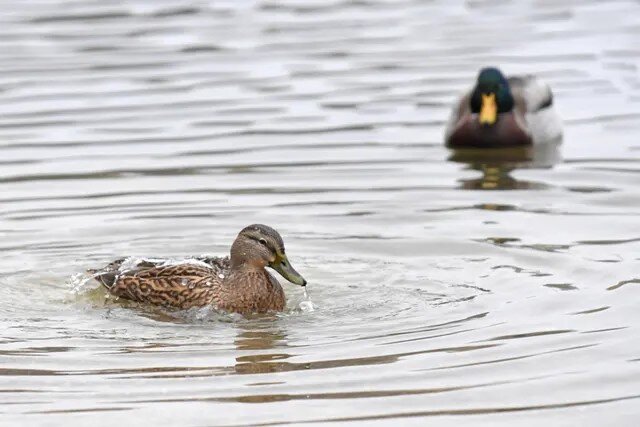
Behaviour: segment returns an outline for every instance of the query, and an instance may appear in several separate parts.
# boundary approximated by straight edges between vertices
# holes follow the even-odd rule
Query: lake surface
[[[291,425],[514,426],[636,425],[640,412],[640,137],[640,4],[636,1],[208,1],[66,1],[3,2],[0,23],[0,424],[9,426],[164,425],[198,426]],[[225,255],[240,228],[258,221],[281,231],[291,261],[309,282],[307,299],[301,287],[285,284],[289,308],[283,314],[245,319],[221,316],[206,309],[171,314],[108,299],[98,285],[84,280],[83,272],[122,255],[176,257],[205,253]],[[535,72],[551,84],[566,129],[560,149],[490,153],[452,152],[443,147],[443,129],[452,102],[484,65],[498,65],[509,73]]]

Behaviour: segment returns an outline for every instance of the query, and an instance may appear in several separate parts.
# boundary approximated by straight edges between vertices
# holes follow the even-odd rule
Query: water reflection
[[[551,168],[561,160],[560,152],[558,144],[543,144],[534,146],[493,149],[476,149],[472,148],[454,149],[448,159],[450,161],[467,164],[469,169],[481,172],[482,176],[477,178],[459,180],[461,189],[480,190],[507,190],[540,189],[549,188],[546,183],[515,179],[511,174],[515,169],[538,168]]]
[[[282,361],[291,357],[291,355],[283,352],[274,353],[269,351],[276,348],[287,346],[287,335],[283,329],[259,329],[254,325],[239,325],[240,330],[234,342],[234,343],[241,356],[236,357],[235,371],[239,374],[259,374],[277,372],[291,369],[286,368],[287,363]],[[266,352],[259,352],[246,355],[246,350],[263,350]]]
[[[237,325],[241,330],[234,342],[237,349],[241,355],[236,357],[235,372],[239,374],[256,374],[337,368],[352,366],[364,366],[394,363],[402,356],[411,353],[393,354],[386,354],[363,357],[303,362],[293,362],[285,361],[296,355],[284,351],[272,352],[268,350],[287,347],[287,333],[281,329],[266,329],[256,328],[255,324],[250,325]],[[246,354],[246,350],[261,350],[261,352]]]

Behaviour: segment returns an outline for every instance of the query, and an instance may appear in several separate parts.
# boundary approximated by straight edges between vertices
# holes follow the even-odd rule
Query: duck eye
[[[263,238],[260,238],[259,241],[262,245],[266,246],[267,245],[267,241]]]

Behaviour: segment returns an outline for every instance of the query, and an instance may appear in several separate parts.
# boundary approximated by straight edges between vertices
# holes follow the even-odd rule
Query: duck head
[[[246,227],[239,233],[231,248],[231,265],[239,267],[244,266],[248,266],[256,268],[263,268],[267,266],[273,269],[289,281],[300,286],[306,286],[306,281],[291,265],[286,255],[283,240],[279,233],[274,229],[268,226],[261,224],[254,224]]]
[[[507,80],[498,68],[483,68],[479,74],[470,99],[472,113],[477,115],[477,119],[480,125],[486,127],[495,125],[498,120],[500,113],[506,113],[512,111],[514,106],[514,100]]]

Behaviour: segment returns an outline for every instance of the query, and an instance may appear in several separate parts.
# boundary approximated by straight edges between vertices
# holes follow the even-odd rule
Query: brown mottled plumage
[[[164,265],[160,262],[144,260],[131,269],[123,268],[124,259],[117,260],[98,271],[90,270],[96,280],[105,286],[111,294],[128,299],[160,306],[185,309],[210,305],[226,311],[244,313],[275,311],[282,311],[285,306],[284,291],[278,282],[264,267],[268,266],[276,270],[288,280],[303,287],[307,284],[304,278],[290,265],[286,256],[282,239],[276,230],[264,225],[257,224],[246,227],[239,233],[231,248],[231,256],[222,258],[196,258],[197,262],[174,265]]]

